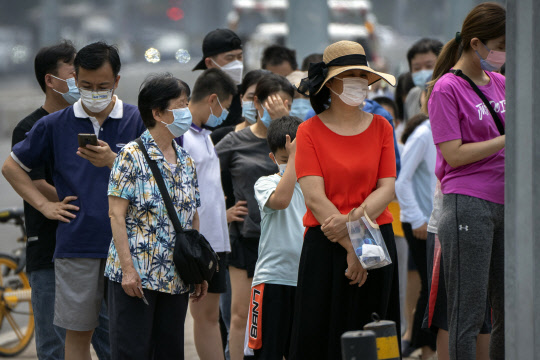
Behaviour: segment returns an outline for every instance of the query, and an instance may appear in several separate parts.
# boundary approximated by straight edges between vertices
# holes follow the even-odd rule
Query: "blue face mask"
[[[412,78],[415,85],[416,86],[425,89],[427,84],[431,79],[433,74],[433,69],[427,70],[429,69],[425,69],[412,73]]]
[[[221,105],[221,104],[218,97],[217,99],[218,103],[220,106],[222,110],[221,115],[218,117],[214,115],[211,106],[210,109],[211,113],[205,125],[209,127],[216,127],[220,125],[227,117],[229,113],[228,110],[224,109]]]
[[[293,100],[290,112],[289,113],[290,116],[295,116],[301,119],[302,120],[304,120],[307,114],[312,108],[309,99],[299,98]]]
[[[263,115],[261,116],[259,112],[259,116],[260,116],[262,122],[267,128],[269,127],[272,120],[267,110],[266,110],[263,105]]]
[[[175,138],[181,136],[186,133],[191,125],[192,121],[192,115],[188,107],[183,108],[168,110],[172,112],[174,117],[173,123],[169,124],[162,121]]]
[[[242,104],[242,115],[245,119],[247,121],[251,124],[252,124],[256,123],[257,111],[254,105],[253,101],[244,101]]]
[[[65,80],[55,76],[51,74],[51,76],[59,80],[64,81],[67,83],[68,87],[68,92],[64,93],[62,93],[54,88],[53,91],[54,91],[62,95],[62,96],[67,103],[71,105],[78,101],[80,98],[80,94],[74,78],[69,78]]]

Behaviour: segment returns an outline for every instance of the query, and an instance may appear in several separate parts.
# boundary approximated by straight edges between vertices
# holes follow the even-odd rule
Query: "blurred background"
[[[243,39],[245,71],[259,67],[260,55],[266,46],[276,43],[296,49],[299,64],[307,54],[322,52],[329,43],[344,39],[358,41],[365,47],[371,66],[397,75],[407,70],[406,51],[415,40],[427,36],[437,38],[445,42],[457,32],[466,13],[480,1],[474,0],[268,0],[28,0],[7,1],[3,0],[0,13],[0,138],[9,137],[16,123],[40,105],[44,98],[34,77],[33,58],[40,47],[53,44],[62,39],[70,39],[78,49],[93,41],[102,40],[119,46],[122,63],[121,80],[117,94],[125,101],[135,104],[139,85],[148,73],[169,71],[192,85],[197,73],[190,70],[202,58],[201,43],[206,33],[216,28],[229,27]]]

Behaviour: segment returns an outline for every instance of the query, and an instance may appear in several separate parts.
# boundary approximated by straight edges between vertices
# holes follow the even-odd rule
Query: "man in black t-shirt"
[[[25,225],[28,239],[26,253],[26,270],[29,275],[32,292],[31,297],[35,323],[36,347],[38,358],[55,359],[64,359],[65,329],[53,325],[55,296],[55,278],[53,258],[55,249],[57,221],[49,220],[29,204],[24,202]],[[30,131],[37,121],[49,114],[63,109],[77,101],[79,97],[78,89],[75,83],[73,62],[76,54],[76,50],[71,42],[65,41],[56,45],[40,49],[36,56],[34,65],[36,78],[42,90],[45,94],[45,101],[43,105],[18,123],[13,132],[12,139],[12,147],[26,138],[26,133]],[[33,168],[28,174],[40,192],[51,201],[59,201],[53,182],[51,169],[47,166],[39,168]],[[100,359],[110,359],[110,354],[108,338],[108,319],[106,308],[100,316],[100,325],[93,334],[92,343]]]

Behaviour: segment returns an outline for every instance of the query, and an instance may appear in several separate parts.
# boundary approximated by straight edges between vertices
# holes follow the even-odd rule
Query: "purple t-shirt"
[[[461,139],[463,144],[490,140],[500,135],[495,123],[488,109],[480,98],[465,80],[450,73],[446,73],[436,83],[428,103],[429,114],[434,142],[437,146],[436,176],[440,180],[443,194],[453,193],[476,197],[499,204],[504,204],[504,170],[505,152],[504,148],[498,152],[480,161],[470,164],[453,168],[443,159],[438,143]],[[497,73],[485,72],[492,79],[487,85],[479,87],[489,101],[504,125],[506,108],[505,93],[505,77]]]

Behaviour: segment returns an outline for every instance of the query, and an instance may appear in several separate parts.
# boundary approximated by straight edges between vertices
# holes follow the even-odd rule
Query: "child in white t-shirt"
[[[279,173],[259,178],[255,185],[255,196],[261,212],[261,234],[258,252],[258,258],[253,279],[247,333],[246,355],[252,350],[256,358],[272,358],[281,359],[288,356],[290,333],[292,325],[295,294],[304,230],[302,219],[306,211],[304,198],[297,180],[294,166],[296,147],[295,137],[297,129],[302,121],[298,117],[285,116],[272,121],[268,129],[267,141],[271,150],[270,157],[279,168]]]

